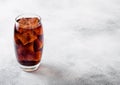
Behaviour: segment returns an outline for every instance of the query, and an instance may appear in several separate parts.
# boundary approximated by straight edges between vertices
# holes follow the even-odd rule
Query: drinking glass
[[[37,70],[40,64],[41,59],[42,55],[43,45],[43,28],[41,23],[41,19],[40,16],[33,14],[24,14],[17,16],[15,20],[14,33],[14,40],[15,50],[17,61],[18,61],[21,68],[25,71],[32,71]]]

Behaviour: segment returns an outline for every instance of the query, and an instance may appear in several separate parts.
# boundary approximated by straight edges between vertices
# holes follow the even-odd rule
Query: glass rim
[[[40,20],[38,21],[41,21],[41,17],[39,15],[32,13],[25,13],[18,15],[15,19],[16,23],[17,21],[18,20],[22,18],[25,18],[36,17]]]

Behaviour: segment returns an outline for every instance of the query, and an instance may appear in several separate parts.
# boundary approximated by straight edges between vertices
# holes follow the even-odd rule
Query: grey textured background
[[[0,0],[0,85],[120,85],[120,0],[18,0]],[[15,18],[18,15],[26,12],[30,12],[38,14],[42,17],[42,22],[44,29],[44,37],[45,42],[43,55],[41,65],[38,71],[32,73],[28,73],[23,71],[19,68],[15,57],[13,39],[13,34]]]

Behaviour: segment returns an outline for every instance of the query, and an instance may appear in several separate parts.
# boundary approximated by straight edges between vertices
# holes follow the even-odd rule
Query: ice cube
[[[21,44],[25,45],[32,42],[37,39],[37,37],[33,32],[32,30],[29,30],[21,34],[19,33],[15,36],[23,43]]]
[[[17,46],[17,50],[18,54],[20,54],[24,56],[27,56],[25,55],[30,54],[34,52],[34,50],[33,43],[29,43],[31,44],[24,45],[26,46],[20,45]]]
[[[40,26],[34,29],[34,32],[38,35],[42,35],[43,34],[43,30],[41,24]]]
[[[19,25],[20,28],[27,29],[33,29],[39,26],[39,19],[35,17],[31,18],[22,18],[18,21]]]
[[[18,20],[19,26],[21,28],[28,28],[29,26],[28,19],[26,18],[22,18]]]
[[[33,45],[33,43],[29,44],[25,46],[19,45],[17,49],[18,56],[20,60],[32,60],[33,59],[35,55]]]
[[[34,43],[32,43],[34,42],[30,43],[24,46],[24,49],[29,52],[34,52]]]
[[[21,42],[18,38],[18,36],[17,38],[18,33],[15,33],[14,39],[16,44],[18,45],[22,43]]]
[[[35,61],[40,61],[41,60],[42,52],[41,51],[37,51],[35,54],[34,62]]]
[[[35,17],[36,18],[30,18],[30,24],[32,28],[36,28],[39,24],[39,19]]]
[[[41,40],[37,39],[34,41],[34,50],[36,51],[40,50],[43,46],[43,42]]]

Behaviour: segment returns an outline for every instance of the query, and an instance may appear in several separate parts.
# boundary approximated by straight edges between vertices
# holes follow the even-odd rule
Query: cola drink
[[[41,22],[39,17],[19,17],[18,19],[17,17],[16,23],[14,28],[14,32],[15,48],[16,56],[18,61],[21,65],[31,67],[29,66],[34,66],[39,64],[41,60],[43,47],[43,30]]]

